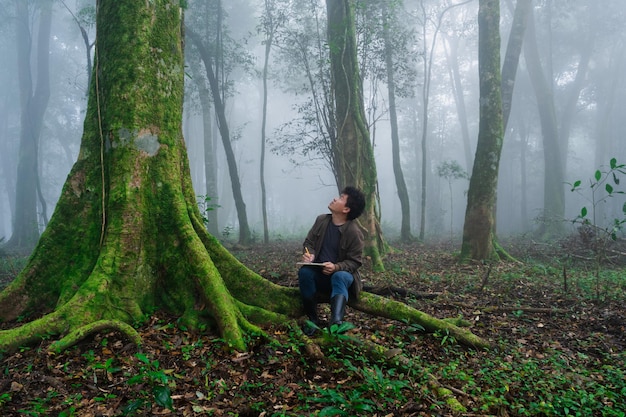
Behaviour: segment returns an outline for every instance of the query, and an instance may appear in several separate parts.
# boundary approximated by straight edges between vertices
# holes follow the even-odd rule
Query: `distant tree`
[[[199,114],[202,120],[202,132],[204,175],[204,195],[199,196],[199,205],[208,231],[214,236],[219,236],[218,209],[221,200],[218,191],[218,159],[217,144],[218,136],[215,126],[215,112],[213,106],[213,98],[202,59],[197,49],[192,42],[185,42],[185,61],[191,76],[191,81],[185,84],[188,109]],[[208,22],[215,14],[209,3],[197,4],[193,3],[189,9],[197,20]],[[213,32],[213,25],[205,25],[198,28],[204,38],[209,38]],[[193,19],[186,19],[187,23]]]
[[[90,41],[88,30],[95,25],[95,7],[90,5],[81,8],[77,14],[74,13],[63,0],[59,0],[70,14],[80,30],[85,49],[86,58],[87,86],[85,91],[85,95],[88,95],[89,91],[88,87],[90,83],[92,72],[92,50],[95,44],[95,42]]]
[[[215,19],[210,20],[214,24],[215,36],[211,39],[205,38],[191,26],[186,26],[187,37],[198,51],[205,68],[206,73],[211,91],[217,123],[225,153],[231,182],[231,186],[239,224],[239,243],[246,244],[250,242],[252,237],[249,225],[245,202],[243,197],[241,183],[235,155],[233,148],[231,135],[226,114],[225,91],[226,86],[221,77],[220,72],[224,67],[223,61],[225,53],[223,42],[222,22],[223,12],[221,0],[217,0],[214,5],[214,13]]]
[[[554,96],[553,83],[542,66],[537,43],[534,18],[531,14],[528,24],[527,35],[524,45],[524,55],[533,89],[537,100],[537,108],[540,120],[543,143],[544,167],[544,203],[543,216],[544,220],[539,231],[544,237],[552,237],[563,233],[563,222],[565,211],[565,182],[562,150],[559,142],[558,125]]]
[[[267,211],[267,203],[265,177],[266,132],[268,101],[268,78],[270,55],[276,33],[284,22],[283,8],[278,0],[264,0],[264,7],[259,28],[259,31],[265,36],[263,41],[265,48],[262,75],[263,88],[262,105],[261,149],[260,162],[261,205],[263,222],[264,238],[265,243],[269,243],[269,231]]]
[[[331,86],[328,50],[326,46],[325,19],[325,11],[322,3],[307,1],[291,2],[287,15],[288,19],[276,35],[276,47],[282,64],[279,69],[281,78],[280,86],[286,91],[293,94],[299,99],[292,107],[298,115],[275,130],[272,151],[280,155],[287,155],[295,166],[304,162],[310,164],[320,163],[332,173],[336,184],[339,184],[338,167],[334,150],[336,145],[336,122],[334,101]]]
[[[448,12],[454,8],[468,4],[471,0],[467,0],[459,3],[446,6],[438,13],[437,19],[434,25],[434,30],[430,37],[431,40],[430,45],[426,42],[429,38],[428,30],[430,17],[423,0],[419,4],[421,12],[422,24],[422,61],[423,81],[421,85],[422,113],[422,119],[421,134],[419,144],[421,148],[421,181],[420,214],[419,239],[424,241],[426,226],[427,191],[429,159],[428,152],[429,113],[430,93],[432,78],[432,73],[434,65],[435,49],[436,42],[442,27],[443,19]]]
[[[41,191],[38,169],[39,165],[38,153],[40,137],[44,116],[50,96],[49,65],[49,48],[52,14],[52,3],[46,1],[39,4],[36,15],[38,24],[36,30],[31,28],[31,3],[20,0],[15,0],[16,14],[15,22],[17,45],[18,76],[20,93],[20,141],[16,182],[16,197],[12,235],[6,245],[12,249],[29,252],[35,245],[39,237],[39,223],[37,213],[37,203],[41,204],[41,211],[44,224],[47,223],[46,204]],[[37,48],[34,55],[31,54],[34,46]],[[32,33],[38,33],[35,38]],[[34,69],[31,62],[35,62]]]
[[[405,60],[409,48],[400,48],[392,37],[392,33],[396,34],[401,31],[396,29],[398,25],[396,13],[398,5],[391,4],[391,9],[385,0],[380,3],[382,19],[380,21],[382,26],[386,76],[388,95],[388,103],[391,128],[392,156],[393,171],[398,195],[401,207],[401,217],[400,238],[404,241],[408,241],[413,239],[411,231],[410,202],[409,195],[401,163],[400,152],[400,145],[397,110],[396,105],[396,68],[403,66],[398,63]],[[404,37],[405,42],[408,37]]]
[[[211,92],[207,84],[206,78],[200,68],[200,63],[195,60],[189,64],[189,68],[192,75],[192,84],[195,88],[200,107],[200,115],[202,119],[203,153],[204,166],[205,194],[199,197],[200,199],[199,203],[207,229],[212,235],[217,236],[219,232],[218,218],[216,209],[219,205],[217,182],[217,174],[218,166],[217,161],[216,142],[213,133],[213,108],[211,98]],[[189,48],[188,43],[185,47]],[[188,57],[193,54],[187,54]]]
[[[444,44],[450,77],[451,84],[451,88],[455,101],[456,110],[461,132],[461,137],[463,146],[465,167],[467,170],[471,169],[473,159],[473,155],[469,130],[469,122],[467,112],[467,108],[459,62],[460,44],[460,39],[457,35],[443,33],[443,36],[446,41]]]
[[[366,230],[366,253],[371,257],[374,270],[383,270],[382,257],[387,251],[380,225],[377,203],[377,180],[376,165],[363,105],[362,82],[359,73],[357,54],[353,3],[349,0],[327,0],[328,36],[332,81],[336,110],[337,141],[335,151],[338,164],[339,181],[337,185],[340,189],[348,185],[353,185],[363,190],[366,196],[366,210],[359,220]]]

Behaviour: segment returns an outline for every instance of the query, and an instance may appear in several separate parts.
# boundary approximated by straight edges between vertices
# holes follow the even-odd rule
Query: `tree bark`
[[[363,105],[362,81],[360,77],[357,56],[353,3],[349,0],[327,0],[328,32],[328,42],[330,50],[331,77],[335,99],[337,134],[337,140],[335,152],[338,156],[339,190],[350,184],[360,188],[366,196],[366,208],[359,221],[365,230],[365,254],[370,256],[375,270],[383,270],[382,256],[387,252],[380,225],[376,195],[377,179],[376,166]]]
[[[498,174],[503,138],[503,129],[501,92],[500,53],[500,41],[499,24],[500,16],[498,0],[480,0],[478,17],[479,29],[479,60],[480,106],[479,134],[473,169],[470,181],[463,233],[463,241],[461,251],[461,259],[489,260],[497,258],[493,230],[495,220],[493,214],[497,185]]]

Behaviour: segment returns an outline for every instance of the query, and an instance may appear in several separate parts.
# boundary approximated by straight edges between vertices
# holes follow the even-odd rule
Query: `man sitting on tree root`
[[[305,313],[316,327],[305,325],[304,333],[310,336],[315,332],[319,323],[317,313],[317,293],[330,294],[331,317],[329,326],[342,324],[349,293],[356,298],[362,289],[362,285],[358,268],[362,265],[363,235],[357,223],[352,221],[360,216],[365,206],[365,195],[357,188],[349,186],[342,190],[339,197],[333,199],[328,206],[331,214],[322,214],[317,217],[304,242],[303,263],[316,263],[320,265],[303,265],[298,272],[299,286]]]

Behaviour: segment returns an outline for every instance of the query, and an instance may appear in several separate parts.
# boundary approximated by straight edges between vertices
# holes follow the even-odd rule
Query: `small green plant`
[[[316,387],[319,397],[315,399],[316,402],[332,404],[320,410],[319,416],[343,416],[370,415],[374,409],[375,401],[363,397],[361,390],[345,391],[341,390]]]
[[[231,235],[234,231],[235,230],[233,226],[228,225],[224,227],[222,231],[222,235],[227,241]]]
[[[579,233],[584,243],[586,243],[592,252],[594,261],[596,284],[596,298],[600,296],[600,269],[608,254],[609,244],[617,239],[618,232],[622,231],[626,220],[626,202],[623,203],[621,218],[610,219],[605,223],[600,222],[600,205],[619,195],[626,195],[624,191],[615,189],[620,183],[620,177],[626,174],[626,164],[618,164],[616,158],[611,158],[608,169],[603,171],[599,169],[595,171],[593,178],[589,180],[589,186],[590,196],[584,194],[581,179],[571,184],[571,191],[583,195],[590,205],[590,209],[586,206],[582,207],[579,214],[571,222],[579,225]]]
[[[340,324],[333,324],[330,326],[324,329],[325,333],[330,336],[339,337],[350,330],[354,329],[355,327],[352,323],[348,322],[344,322]]]
[[[170,380],[166,373],[160,368],[160,364],[158,360],[150,360],[144,353],[138,353],[134,356],[139,360],[140,364],[137,374],[131,377],[128,381],[128,385],[133,385],[146,386],[151,388],[151,393],[149,393],[142,388],[140,391],[141,397],[130,402],[123,409],[124,415],[132,415],[139,410],[149,406],[150,402],[149,399],[151,394],[152,398],[157,405],[173,410],[173,402],[168,384]]]
[[[523,316],[524,312],[524,311],[520,309],[521,310],[516,310],[512,311],[513,316],[515,316],[517,318],[521,318]]]
[[[447,329],[443,329],[441,330],[437,330],[433,335],[434,337],[439,339],[441,340],[440,342],[441,346],[452,345],[456,344],[456,340],[454,336],[450,334],[449,330]]]
[[[1,394],[0,395],[0,407],[4,405],[6,403],[10,401],[11,401],[12,398],[10,393],[5,392]]]
[[[198,195],[197,198],[197,202],[202,218],[203,223],[204,223],[206,227],[209,223],[208,213],[220,207],[218,204],[211,202],[211,197],[207,195]]]

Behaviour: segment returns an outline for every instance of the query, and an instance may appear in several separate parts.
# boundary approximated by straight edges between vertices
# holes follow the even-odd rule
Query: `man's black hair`
[[[365,197],[362,191],[352,186],[346,186],[340,193],[348,196],[346,203],[346,205],[350,210],[347,214],[348,220],[352,220],[357,218],[361,215],[364,210],[365,206]]]

